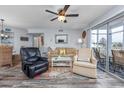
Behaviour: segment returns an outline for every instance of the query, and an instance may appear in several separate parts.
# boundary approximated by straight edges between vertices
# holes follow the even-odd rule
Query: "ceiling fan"
[[[51,21],[53,21],[57,19],[62,22],[67,23],[67,21],[65,17],[78,17],[80,15],[78,14],[66,14],[66,12],[70,6],[71,5],[65,5],[63,9],[61,9],[57,12],[54,12],[50,10],[47,10],[45,11],[56,15],[58,16],[50,20]]]

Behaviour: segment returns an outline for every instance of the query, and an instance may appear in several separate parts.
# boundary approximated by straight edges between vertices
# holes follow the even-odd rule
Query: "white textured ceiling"
[[[103,15],[104,14],[110,10],[113,6],[111,4],[110,6],[104,5],[71,5],[68,10],[67,13],[78,13],[79,15],[79,17],[77,17],[67,18],[68,23],[62,23],[57,20],[56,20],[52,22],[49,20],[55,17],[55,15],[45,12],[46,8],[47,9],[54,11],[58,11],[57,10],[64,7],[62,4],[62,6],[46,5],[31,5],[23,6],[25,5],[17,6],[19,5],[13,6],[9,6],[5,5],[7,6],[0,6],[0,18],[1,18],[5,19],[5,23],[10,26],[22,28],[26,29],[31,28],[49,28],[51,29],[63,27],[61,28],[66,29],[80,29],[86,26],[95,19],[99,16]]]

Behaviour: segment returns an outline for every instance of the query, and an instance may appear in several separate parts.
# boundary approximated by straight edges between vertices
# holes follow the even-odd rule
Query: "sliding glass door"
[[[96,29],[93,29],[91,32],[91,43],[92,41],[91,46],[94,50],[96,57],[98,61],[98,67],[102,69],[105,69],[106,65],[106,53],[107,39],[107,26],[106,25],[102,26]]]
[[[123,47],[123,25],[118,26],[113,28],[111,28],[112,38],[112,46],[111,44],[113,50],[114,49],[122,49]]]
[[[91,47],[92,47],[96,48],[97,46],[97,40],[98,42],[97,37],[98,32],[97,34],[97,29],[95,29],[91,31]]]
[[[98,28],[98,48],[100,56],[100,62],[101,60],[100,67],[103,69],[107,68],[106,67],[106,60],[107,46],[107,25],[104,25]]]
[[[109,27],[111,32],[110,36],[111,38],[111,49],[110,47],[112,59],[109,66],[109,72],[113,73],[113,74],[118,76],[122,78],[124,78],[124,47],[123,49],[124,45],[124,24],[123,26],[124,21],[123,20],[124,18],[120,18],[120,19],[115,20],[109,23]]]
[[[94,52],[95,55],[98,61],[98,68],[99,68],[106,71],[111,73],[124,79],[124,16],[120,17],[109,22],[107,22],[102,25],[97,26],[93,28],[92,27],[91,34],[91,47],[93,48]]]

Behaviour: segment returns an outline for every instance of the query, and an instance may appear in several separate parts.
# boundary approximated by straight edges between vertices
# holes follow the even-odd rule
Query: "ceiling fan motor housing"
[[[61,22],[67,23],[67,19],[66,21],[65,17],[78,17],[80,15],[78,14],[66,14],[66,12],[68,9],[70,5],[65,5],[64,8],[62,8],[58,9],[58,13],[56,12],[54,12],[50,10],[47,10],[45,11],[56,15],[58,16],[50,20],[51,21],[53,21],[57,19]]]

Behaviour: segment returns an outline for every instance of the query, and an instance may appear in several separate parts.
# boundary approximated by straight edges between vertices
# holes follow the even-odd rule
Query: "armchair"
[[[22,71],[30,78],[32,78],[36,75],[44,72],[48,70],[48,62],[47,58],[41,57],[40,52],[38,48],[28,47],[26,48],[21,48],[20,52],[21,56],[22,64]]]
[[[75,57],[75,59],[73,65],[73,73],[74,73],[85,76],[93,78],[97,78],[97,62],[94,56],[93,55],[92,50],[88,48],[81,48],[83,49],[79,49],[78,53]]]

